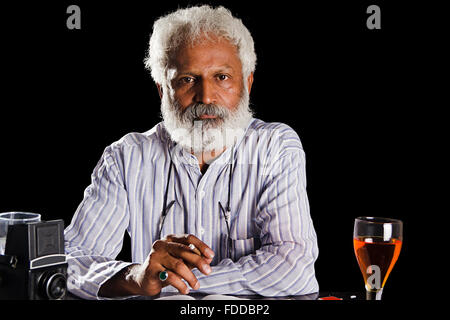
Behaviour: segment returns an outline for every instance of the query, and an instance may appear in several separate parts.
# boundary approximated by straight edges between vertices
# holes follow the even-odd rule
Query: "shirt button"
[[[205,195],[205,190],[204,192],[203,190],[199,192],[200,199],[201,197],[202,199]]]
[[[200,233],[202,236],[205,232],[205,229],[202,227],[200,227]]]

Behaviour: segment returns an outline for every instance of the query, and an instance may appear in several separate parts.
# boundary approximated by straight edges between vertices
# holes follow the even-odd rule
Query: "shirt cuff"
[[[113,299],[99,296],[98,292],[101,286],[113,276],[123,269],[133,264],[132,262],[114,261],[116,260],[98,262],[93,258],[84,256],[86,257],[82,257],[68,259],[68,274],[67,289],[73,294],[83,299],[94,300],[106,300],[127,299],[131,297],[135,297],[134,295],[119,297]]]

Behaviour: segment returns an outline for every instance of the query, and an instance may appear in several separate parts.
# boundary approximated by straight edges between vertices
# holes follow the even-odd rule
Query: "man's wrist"
[[[138,295],[142,295],[141,289],[137,280],[137,276],[141,265],[139,264],[132,264],[122,269],[105,282],[100,288],[98,294],[101,297],[105,297],[110,298],[128,296]]]

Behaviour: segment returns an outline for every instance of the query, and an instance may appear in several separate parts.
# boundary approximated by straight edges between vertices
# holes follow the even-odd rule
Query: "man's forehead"
[[[191,66],[187,65],[178,66],[178,68],[175,68],[175,73],[178,74],[192,74],[192,75],[201,73],[206,71],[215,72],[234,72],[236,68],[228,64],[224,64],[220,65],[212,65],[200,67]]]
[[[239,53],[237,47],[228,40],[221,38],[212,39],[208,38],[194,43],[184,44],[180,45],[171,55],[171,59],[176,63],[194,63],[200,60],[209,60],[214,59],[218,61],[223,60],[222,64],[229,60],[238,59]]]

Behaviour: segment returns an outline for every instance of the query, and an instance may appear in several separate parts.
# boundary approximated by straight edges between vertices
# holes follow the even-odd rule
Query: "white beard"
[[[244,132],[249,122],[252,118],[253,114],[249,107],[249,95],[247,89],[244,88],[242,96],[235,111],[231,111],[224,107],[216,106],[209,109],[222,109],[217,112],[225,116],[223,118],[202,120],[193,118],[193,116],[184,117],[176,102],[171,102],[168,92],[170,90],[164,90],[161,105],[161,111],[164,125],[172,140],[187,151],[196,154],[208,152],[214,153],[223,151],[226,148],[230,148]]]

